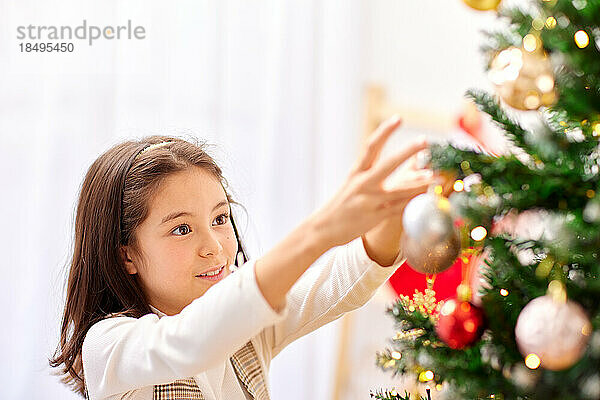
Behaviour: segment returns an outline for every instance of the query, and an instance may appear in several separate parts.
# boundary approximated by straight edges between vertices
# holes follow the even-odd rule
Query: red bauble
[[[480,338],[484,329],[485,318],[482,309],[467,301],[462,301],[456,298],[450,298],[445,301],[440,311],[436,329],[438,335],[450,348],[457,349],[461,349],[472,344]]]

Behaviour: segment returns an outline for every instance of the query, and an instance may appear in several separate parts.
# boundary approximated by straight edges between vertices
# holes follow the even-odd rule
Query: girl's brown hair
[[[151,312],[136,275],[130,275],[125,268],[119,250],[122,245],[129,245],[131,251],[138,251],[135,231],[148,215],[148,204],[163,179],[172,174],[192,166],[198,166],[213,174],[220,181],[231,204],[237,204],[227,190],[228,184],[219,166],[205,150],[206,143],[191,143],[179,138],[155,135],[138,140],[125,141],[111,148],[94,161],[87,172],[81,187],[76,213],[73,252],[67,284],[66,302],[62,319],[60,340],[53,357],[49,359],[50,367],[61,367],[62,381],[78,394],[85,396],[85,386],[81,353],[82,346],[86,333],[93,324],[110,315],[119,314],[138,318]],[[232,216],[231,220],[238,243],[238,254],[234,263],[239,266],[248,260]],[[173,142],[151,148],[147,147],[162,142]]]

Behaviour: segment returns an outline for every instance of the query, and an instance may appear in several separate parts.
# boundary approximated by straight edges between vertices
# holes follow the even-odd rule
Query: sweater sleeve
[[[369,257],[365,250],[363,239],[359,237],[346,244],[333,249],[318,260],[305,272],[288,293],[286,297],[286,306],[289,310],[288,315],[263,331],[261,335],[265,343],[265,351],[272,351],[268,358],[273,358],[286,346],[295,340],[340,317],[345,313],[359,308],[375,295],[377,289],[388,280],[406,259],[402,250],[391,266],[383,267]]]
[[[91,399],[102,398],[145,386],[164,383],[198,374],[225,360],[251,338],[265,328],[286,317],[288,311],[287,304],[279,313],[272,309],[260,291],[256,279],[254,265],[256,260],[250,260],[232,274],[206,291],[204,295],[194,300],[177,315],[159,317],[155,314],[147,314],[140,318],[120,317],[107,318],[94,324],[86,334],[82,348],[83,369],[87,388]]]

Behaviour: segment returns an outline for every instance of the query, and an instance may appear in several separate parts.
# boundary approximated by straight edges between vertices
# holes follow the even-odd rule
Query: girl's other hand
[[[366,145],[342,186],[332,198],[312,215],[322,236],[325,237],[331,247],[344,244],[368,231],[386,219],[402,213],[407,202],[416,195],[426,192],[429,185],[433,183],[435,178],[430,169],[413,170],[410,174],[402,174],[403,180],[389,190],[384,182],[389,175],[420,151],[429,147],[425,137],[421,137],[405,146],[392,156],[376,164],[376,162],[387,140],[401,123],[400,117],[395,116],[382,123],[368,139]]]

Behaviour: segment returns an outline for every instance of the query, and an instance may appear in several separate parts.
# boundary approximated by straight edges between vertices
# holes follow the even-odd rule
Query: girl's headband
[[[148,145],[139,152],[134,159],[135,160],[144,153],[153,149],[164,146],[164,145],[172,143],[176,143],[173,141],[166,141],[157,143],[149,145]]]
[[[238,242],[239,250],[235,261],[237,264],[235,270],[247,261],[247,255],[246,257],[245,247],[240,240],[240,238],[232,216],[231,220],[235,234],[237,242]],[[135,161],[138,157],[144,153],[153,149],[158,148],[171,143],[175,143],[175,141],[165,141],[149,145],[144,148],[135,156],[133,161]],[[121,219],[122,222],[122,216]]]
[[[144,153],[151,150],[171,143],[175,143],[175,141],[165,141],[157,143],[148,145],[138,152],[131,162],[125,174],[125,177],[122,184],[121,197],[121,205],[123,201],[123,193],[125,189],[125,180],[131,168],[133,163]],[[121,233],[123,229],[122,220],[123,222],[122,211],[122,207],[121,210],[121,214],[120,218],[121,222]],[[123,238],[120,239],[123,241]]]

